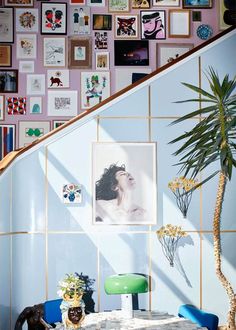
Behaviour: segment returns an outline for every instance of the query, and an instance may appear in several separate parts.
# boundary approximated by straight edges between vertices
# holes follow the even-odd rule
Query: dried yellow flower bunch
[[[173,191],[171,192],[176,192],[176,190],[182,189],[186,192],[190,191],[193,188],[198,184],[197,180],[192,179],[188,179],[182,176],[183,177],[178,177],[168,183],[168,187]]]
[[[168,236],[173,238],[177,238],[186,237],[188,234],[184,231],[183,231],[181,226],[176,226],[169,224],[165,225],[167,226],[163,226],[157,231],[156,232],[157,234],[159,239],[165,236]]]

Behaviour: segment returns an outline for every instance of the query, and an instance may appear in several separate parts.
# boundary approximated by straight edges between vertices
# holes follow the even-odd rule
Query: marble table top
[[[174,316],[164,313],[152,311],[153,312],[143,311],[134,311],[134,319],[122,319],[122,311],[116,311],[109,312],[93,313],[86,315],[82,325],[81,330],[142,330],[146,329],[151,330],[174,330],[179,329],[183,330],[187,330],[208,329],[206,328],[198,327],[197,325],[188,320]],[[58,325],[56,329],[64,330],[63,326]]]

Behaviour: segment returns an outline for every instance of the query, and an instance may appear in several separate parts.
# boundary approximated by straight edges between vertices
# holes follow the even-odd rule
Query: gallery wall
[[[16,111],[12,111],[12,103],[10,111],[4,104],[0,105],[2,114],[0,124],[10,124],[15,125],[14,141],[2,147],[1,158],[14,147],[18,148],[27,145],[54,127],[56,121],[63,122],[89,108],[86,104],[86,77],[90,80],[94,74],[98,76],[101,85],[105,75],[106,78],[101,100],[114,93],[119,89],[132,82],[132,73],[148,73],[156,69],[160,60],[160,47],[164,44],[171,44],[173,57],[177,56],[172,44],[179,44],[182,50],[187,46],[186,50],[203,42],[197,35],[197,30],[200,25],[207,24],[212,28],[212,36],[220,31],[219,10],[219,1],[209,1],[211,8],[196,8],[190,9],[190,28],[189,35],[182,37],[169,37],[170,28],[168,18],[170,10],[183,10],[182,0],[173,2],[174,6],[165,6],[151,3],[149,8],[133,9],[130,2],[128,12],[117,12],[111,9],[106,1],[93,1],[78,5],[78,9],[84,6],[84,12],[90,11],[90,27],[88,35],[79,35],[79,38],[90,37],[91,49],[86,40],[84,46],[89,52],[88,56],[91,56],[91,65],[85,60],[80,68],[74,68],[72,62],[68,68],[68,63],[70,55],[69,37],[74,36],[71,26],[75,6],[68,1],[67,6],[67,28],[62,36],[58,31],[54,34],[41,34],[41,2],[37,1],[32,2],[33,8],[18,8],[12,1],[5,0],[4,4],[8,6],[14,5],[14,42],[12,46],[12,67],[0,67],[0,70],[20,69],[18,76],[18,93],[0,93],[0,96],[5,96],[4,103],[10,97],[23,97],[22,103],[26,102],[26,108],[19,110],[19,101],[16,100]],[[152,12],[159,11],[163,19],[165,13],[165,38],[157,40],[148,40],[149,48],[149,66],[133,66],[114,65],[114,40],[120,39],[116,34],[114,27],[114,21],[117,14],[127,18],[130,15],[137,15],[135,29],[139,30],[133,38],[125,35],[121,39],[134,41],[141,39],[140,22],[141,11],[147,10]],[[45,66],[44,49],[45,38],[56,39],[53,37],[65,38],[66,56],[64,67],[50,66]],[[28,12],[32,9],[38,10],[38,20],[36,28],[37,32],[30,32],[20,26],[19,19],[19,10],[24,13],[24,9]],[[21,58],[20,44],[25,37],[36,38],[35,58],[27,57]],[[93,30],[93,14],[102,15],[111,15],[112,22],[111,30]],[[51,73],[54,77],[58,72],[69,69],[66,85],[70,87],[56,89],[56,82],[49,91]],[[108,52],[109,60],[109,68],[104,75],[102,70],[96,70],[96,54],[100,52]],[[53,103],[58,96],[64,99],[69,97],[73,108],[64,110],[53,109]],[[107,49],[95,49],[95,33],[103,33],[107,32]],[[33,95],[32,86],[35,76],[29,75],[41,75],[36,77],[42,85],[42,90]],[[33,62],[34,68],[30,74],[21,72],[26,60]],[[33,105],[41,102],[41,113],[37,113],[38,107],[34,108],[36,112],[32,113]],[[98,102],[99,98],[91,98],[90,107]],[[199,21],[193,21],[194,12],[200,12],[200,17],[194,17]],[[51,102],[49,99],[49,94],[53,94]],[[81,86],[81,76],[85,78]],[[50,2],[44,3],[46,9]],[[171,4],[170,0],[164,3]],[[82,72],[90,72],[89,75]]]

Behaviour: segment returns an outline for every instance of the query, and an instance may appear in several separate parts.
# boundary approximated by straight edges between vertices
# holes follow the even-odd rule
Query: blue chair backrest
[[[44,305],[44,317],[43,317],[46,322],[50,324],[53,323],[60,322],[62,321],[62,317],[60,307],[62,300],[63,299],[57,299],[55,300],[50,300],[45,302]]]

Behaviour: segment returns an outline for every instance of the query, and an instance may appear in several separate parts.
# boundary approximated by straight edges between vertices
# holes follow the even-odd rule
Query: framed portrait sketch
[[[7,7],[33,7],[34,3],[34,0],[5,0],[4,5]]]
[[[141,24],[141,39],[151,39],[156,40],[165,39],[166,37],[166,24],[165,11],[161,10],[157,11],[142,11],[140,12]]]
[[[1,121],[4,120],[5,108],[5,99],[4,95],[0,95],[0,119]]]
[[[66,35],[67,33],[67,3],[59,2],[61,3],[51,2],[42,2],[41,5],[41,34],[49,34]]]
[[[196,8],[212,8],[212,0],[197,0],[199,1],[191,0],[183,0],[183,8],[187,8],[191,9]]]
[[[0,145],[0,160],[4,158],[8,153],[14,150],[15,150],[15,125],[11,125],[3,124],[5,125],[0,125],[0,135],[2,138],[2,142]]]
[[[130,8],[129,7],[129,0],[108,0],[108,11],[111,12],[115,13],[120,12],[129,12]]]
[[[138,15],[115,15],[114,18],[114,31],[115,35],[114,35],[116,39],[138,39],[139,33],[138,29],[139,27]]]
[[[12,8],[2,8],[1,6],[0,11],[0,20],[1,24],[0,35],[0,43],[14,43],[14,9]]]
[[[27,75],[27,94],[30,95],[44,95],[45,93],[45,75],[43,74],[31,74]]]
[[[185,53],[192,49],[194,45],[186,43],[187,44],[179,43],[181,44],[175,43],[177,44],[167,43],[159,43],[156,45],[157,49],[156,53],[157,55],[157,59],[156,64],[157,62],[157,68],[162,66],[173,61],[178,58]]]
[[[95,55],[95,69],[98,70],[109,70],[109,52],[96,52]]]
[[[17,8],[16,11],[16,31],[19,32],[38,32],[38,24],[39,26],[38,17],[38,9],[34,9],[26,8],[28,9]]]
[[[77,115],[77,91],[61,91],[63,90],[57,91],[50,91],[52,90],[48,91],[48,116],[56,116],[73,117]]]
[[[132,0],[132,9],[146,9],[150,8],[150,0],[145,0],[139,1],[141,0]]]
[[[11,67],[12,65],[12,46],[10,45],[1,45],[0,43],[0,67]]]
[[[44,66],[47,67],[65,67],[66,63],[66,42],[64,37],[60,38],[44,38],[43,45],[43,58]]]
[[[34,59],[36,58],[37,50],[37,39],[36,34],[17,34],[17,46],[16,44],[17,50],[17,58],[22,59]]]
[[[114,43],[115,57],[115,65],[118,66],[148,66],[149,64],[149,53],[148,40],[115,40]]]
[[[157,201],[156,180],[156,143],[111,143],[93,143],[92,158],[93,209],[93,223],[100,225],[147,225],[156,224],[156,205]]]
[[[17,93],[18,91],[18,70],[8,70],[0,69],[0,93]]]
[[[10,115],[25,115],[26,113],[26,104],[27,100],[26,97],[7,97],[6,102],[7,114]]]
[[[73,35],[89,35],[90,33],[91,24],[90,19],[90,7],[86,6],[70,6],[69,14],[70,30],[70,34]]]
[[[166,6],[176,7],[180,6],[180,0],[153,0],[153,6],[159,6],[157,7]]]
[[[170,9],[168,18],[169,24],[169,38],[189,38],[190,36],[190,10],[184,9],[183,10],[179,9]]]
[[[89,109],[96,105],[100,103],[108,97],[110,96],[110,73],[108,72],[81,72],[81,109]]]
[[[30,144],[50,131],[50,122],[48,121],[19,121],[19,147],[24,147]]]
[[[58,70],[48,70],[47,73],[47,88],[55,89],[64,88],[69,88],[69,70],[62,70],[56,69]]]
[[[90,38],[69,37],[68,42],[69,53],[68,66],[71,69],[76,69],[81,68],[79,69],[86,68],[91,68],[91,59],[92,55],[91,46],[91,38]]]
[[[112,28],[112,15],[105,15],[97,14],[93,14],[93,30],[111,30]]]

